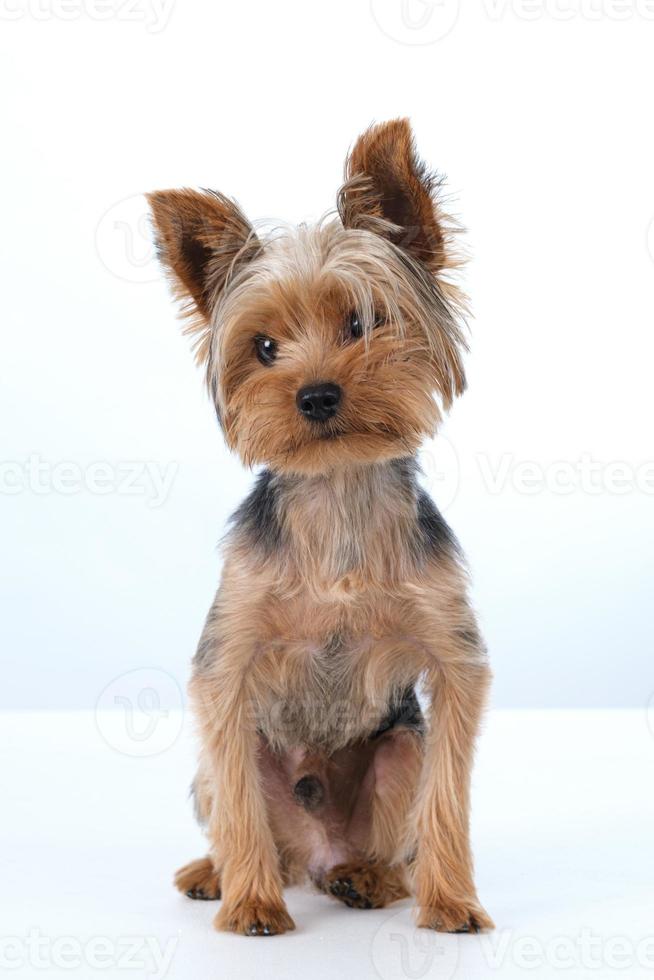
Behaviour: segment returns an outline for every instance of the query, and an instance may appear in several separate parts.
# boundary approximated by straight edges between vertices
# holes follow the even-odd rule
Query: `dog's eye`
[[[349,316],[348,326],[351,337],[355,339],[358,339],[362,337],[364,333],[363,323],[357,311],[352,311]],[[375,312],[373,325],[373,329],[376,328],[386,322],[384,315]]]
[[[267,366],[271,365],[277,357],[277,345],[274,340],[266,336],[259,335],[254,338],[254,343],[257,356],[260,362]]]
[[[363,336],[363,325],[357,312],[353,311],[350,315],[349,320],[349,328],[352,337],[357,339]]]

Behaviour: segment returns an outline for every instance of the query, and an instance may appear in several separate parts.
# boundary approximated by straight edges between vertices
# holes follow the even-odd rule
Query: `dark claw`
[[[261,922],[257,921],[250,926],[248,930],[248,934],[254,936],[268,936],[275,935],[275,933],[268,924],[262,924]]]
[[[186,891],[186,896],[194,900],[211,901],[213,897],[218,898],[220,895],[212,896],[206,893],[203,889],[198,887],[199,888],[192,888]]]
[[[337,879],[329,883],[328,888],[332,895],[342,900],[345,905],[350,908],[359,907],[357,908],[368,909],[374,908],[371,900],[361,894],[354,886],[351,878]]]
[[[459,927],[458,929],[454,930],[454,934],[466,934],[470,933],[477,934],[481,931],[478,923],[473,918],[466,923]]]

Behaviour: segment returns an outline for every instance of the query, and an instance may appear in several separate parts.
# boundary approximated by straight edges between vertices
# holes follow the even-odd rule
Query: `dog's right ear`
[[[251,225],[234,202],[217,192],[183,189],[152,192],[146,195],[154,221],[156,243],[160,259],[172,279],[176,294],[187,304],[186,312],[200,320],[200,329],[208,324],[215,306],[231,275],[259,252],[261,245]]]

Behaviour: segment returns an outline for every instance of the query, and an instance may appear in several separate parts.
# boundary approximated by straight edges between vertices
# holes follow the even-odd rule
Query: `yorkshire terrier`
[[[465,933],[493,926],[476,895],[469,838],[469,783],[475,741],[490,681],[486,653],[467,594],[466,571],[457,541],[418,479],[416,452],[466,385],[463,367],[465,300],[453,280],[455,224],[443,213],[439,181],[418,158],[407,119],[374,126],[360,137],[348,157],[336,216],[311,227],[259,236],[234,202],[216,191],[172,190],[148,194],[160,257],[191,317],[189,326],[226,441],[247,466],[263,464],[253,490],[235,513],[226,544],[222,579],[194,657],[190,693],[203,742],[194,789],[197,817],[206,828],[210,855],[179,870],[175,885],[191,898],[222,899],[215,926],[250,936],[278,934],[295,928],[283,898],[284,886],[309,879],[324,893],[354,908],[379,908],[413,893],[420,927]],[[416,693],[419,683],[430,707],[424,719]]]

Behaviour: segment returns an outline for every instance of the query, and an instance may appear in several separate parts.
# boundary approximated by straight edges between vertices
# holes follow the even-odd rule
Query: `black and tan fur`
[[[197,811],[209,838],[209,856],[180,870],[176,885],[192,897],[223,898],[215,925],[248,935],[268,935],[294,928],[283,899],[283,885],[309,878],[324,892],[356,908],[381,907],[410,893],[415,896],[419,926],[450,931],[476,930],[493,925],[476,897],[468,832],[469,784],[474,742],[490,679],[485,652],[467,596],[466,574],[456,540],[419,482],[415,454],[463,386],[463,299],[448,275],[454,264],[453,229],[438,206],[438,183],[417,159],[408,122],[401,119],[364,132],[348,158],[336,219],[260,239],[234,203],[214,192],[168,191],[149,195],[161,257],[191,315],[190,326],[225,437],[247,465],[263,465],[254,488],[235,516],[228,536],[222,578],[194,659],[190,689],[203,747],[194,788]],[[422,683],[430,704],[424,719],[414,690]]]

